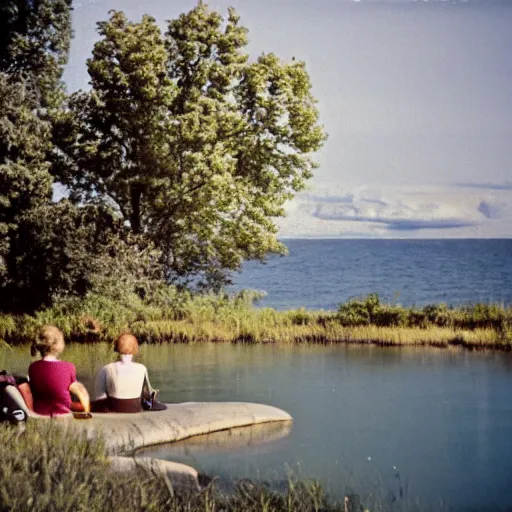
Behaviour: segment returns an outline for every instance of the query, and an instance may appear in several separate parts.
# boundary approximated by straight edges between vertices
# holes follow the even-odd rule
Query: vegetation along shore
[[[26,344],[32,340],[39,326],[46,323],[58,324],[68,340],[79,342],[112,342],[121,331],[130,330],[144,343],[192,343],[215,342],[246,343],[368,343],[383,346],[401,346],[410,345],[442,347],[455,346],[504,350],[512,349],[512,307],[494,304],[479,304],[451,307],[441,303],[422,307],[411,307],[382,303],[376,294],[342,303],[336,311],[320,311],[298,310],[278,311],[268,308],[256,308],[252,302],[260,296],[255,292],[243,291],[233,297],[222,294],[207,294],[197,295],[167,287],[166,292],[147,300],[135,295],[125,296],[123,301],[92,295],[82,300],[77,299],[64,301],[30,315],[0,314],[0,341],[10,345]]]
[[[184,487],[174,489],[166,479],[144,471],[119,474],[112,472],[102,439],[88,440],[82,435],[62,431],[59,425],[54,422],[29,422],[22,434],[16,429],[4,424],[0,425],[0,479],[2,483],[0,498],[0,508],[11,512],[20,511],[126,511],[143,510],[147,511],[192,512],[222,510],[226,512],[243,511],[247,512],[263,510],[281,512],[321,511],[330,512],[347,510],[345,503],[335,504],[327,499],[320,485],[314,481],[300,482],[290,479],[283,489],[273,490],[268,486],[241,481],[228,493],[220,490],[213,480],[200,489]],[[359,510],[359,499],[355,496],[350,498],[357,507],[349,510]]]

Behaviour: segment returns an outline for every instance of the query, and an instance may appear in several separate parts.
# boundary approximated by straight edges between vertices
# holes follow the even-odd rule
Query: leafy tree
[[[36,106],[45,108],[55,106],[63,99],[60,81],[64,65],[67,59],[71,37],[71,0],[1,0],[0,5],[0,72],[5,72],[18,81],[24,81]]]
[[[114,289],[117,294],[138,292],[142,296],[160,275],[151,246],[141,247],[137,239],[127,236],[118,215],[105,205],[74,205],[67,201],[52,203],[53,178],[49,171],[51,167],[50,156],[53,150],[52,133],[63,95],[60,80],[63,65],[66,61],[70,35],[70,0],[10,0],[0,4],[0,309],[24,312],[31,311],[52,303],[55,298],[72,295],[82,296],[88,292],[106,293]]]
[[[153,242],[161,251],[169,281],[199,279],[207,286],[217,286],[227,280],[229,271],[238,269],[243,259],[264,259],[269,252],[283,253],[286,249],[276,238],[275,218],[284,214],[283,203],[303,188],[315,165],[310,155],[322,146],[325,135],[319,123],[309,77],[302,62],[284,63],[273,54],[262,55],[251,63],[245,50],[248,34],[231,8],[226,20],[200,2],[196,8],[169,23],[166,34],[162,34],[153,18],[145,15],[140,23],[129,22],[121,12],[113,12],[109,21],[98,23],[100,38],[88,63],[91,91],[77,93],[70,99],[68,111],[59,124],[60,161],[54,172],[71,190],[74,202],[86,203],[92,200],[115,206],[130,230]]]
[[[43,296],[47,290],[26,286],[37,281],[36,274],[42,265],[51,265],[57,262],[46,261],[36,245],[29,243],[42,232],[30,232],[28,226],[40,230],[44,222],[61,221],[52,210],[52,190],[53,178],[49,171],[51,165],[48,158],[52,150],[52,117],[64,98],[63,89],[60,82],[63,66],[66,61],[71,34],[71,0],[4,0],[0,4],[0,307],[11,309],[23,304],[36,304],[39,296]],[[37,263],[36,267],[27,265],[30,260]]]
[[[89,292],[117,297],[133,293],[143,296],[150,292],[161,279],[160,266],[155,264],[158,254],[146,247],[142,249],[135,238],[125,238],[120,223],[120,219],[107,209],[96,205],[78,207],[63,199],[60,203],[39,205],[21,218],[16,230],[11,237],[10,250],[6,258],[9,280],[4,287],[0,302],[2,309],[27,312],[51,305],[54,300],[69,297],[83,297]]]
[[[26,99],[28,92],[22,84],[10,83],[7,75],[0,72],[0,287],[9,280],[6,259],[10,249],[10,240],[17,229],[22,217],[35,208],[51,200],[52,192],[52,178],[49,172],[49,164],[45,158],[50,146],[50,128],[48,123],[38,118],[32,111]]]

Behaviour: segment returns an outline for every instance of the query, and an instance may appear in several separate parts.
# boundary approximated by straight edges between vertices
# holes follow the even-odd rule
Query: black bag
[[[8,391],[8,387],[11,386],[17,389],[17,383],[16,378],[3,369],[0,373],[0,421],[4,422],[7,421],[13,424],[17,424],[26,422],[28,418],[26,413],[20,406],[19,402],[14,399]]]
[[[168,409],[166,405],[156,400],[157,391],[155,390],[148,394],[146,388],[146,393],[143,393],[141,403],[143,409],[147,411],[160,411]]]

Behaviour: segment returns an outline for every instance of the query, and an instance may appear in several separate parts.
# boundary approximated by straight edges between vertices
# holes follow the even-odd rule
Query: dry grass
[[[229,342],[233,343],[277,343],[281,344],[304,343],[330,344],[337,343],[370,344],[380,346],[428,346],[437,347],[460,346],[468,348],[491,348],[505,350],[512,348],[510,339],[504,340],[500,333],[492,329],[465,330],[446,327],[431,327],[427,328],[366,326],[344,327],[336,323],[305,325],[290,325],[285,323],[281,325],[267,326],[256,322],[252,325],[243,324],[236,326],[213,322],[204,322],[193,324],[186,321],[154,321],[135,326],[131,329],[135,335],[147,343],[160,343],[164,342],[179,343]]]
[[[374,295],[342,304],[337,311],[314,311],[302,310],[278,311],[268,308],[255,308],[247,295],[230,299],[225,296],[191,296],[185,301],[154,304],[147,304],[139,299],[131,298],[127,303],[119,303],[96,297],[42,311],[33,316],[0,314],[0,342],[13,345],[30,343],[41,324],[48,323],[55,324],[64,331],[66,338],[80,342],[112,341],[123,331],[130,330],[144,343],[194,343],[217,342],[246,343],[366,343],[383,346],[415,345],[440,347],[455,346],[512,350],[512,308],[494,304],[477,304],[470,306],[450,308],[444,304],[430,305],[420,309],[380,303],[378,296]]]
[[[280,489],[245,481],[237,483],[231,492],[221,491],[213,481],[201,489],[182,487],[173,489],[169,481],[163,477],[142,471],[120,475],[112,473],[101,440],[89,440],[69,429],[64,430],[56,421],[28,423],[24,432],[5,424],[0,424],[0,511],[63,512],[145,511],[194,512],[312,512],[345,512],[345,505],[332,503],[326,498],[320,485],[313,481],[298,481],[292,478]],[[353,496],[353,504],[359,498]]]

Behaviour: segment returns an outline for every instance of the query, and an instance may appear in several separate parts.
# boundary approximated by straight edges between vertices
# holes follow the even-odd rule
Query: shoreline
[[[385,347],[392,346],[460,347],[470,349],[512,350],[512,306],[483,303],[454,307],[441,303],[418,307],[409,307],[381,302],[376,293],[341,304],[336,311],[295,310],[279,311],[269,308],[257,308],[252,304],[258,297],[256,292],[244,291],[232,298],[222,294],[189,296],[185,299],[175,297],[157,305],[143,301],[126,303],[109,301],[102,297],[93,297],[86,301],[77,302],[73,307],[50,308],[31,315],[0,313],[0,343],[8,346],[23,345],[32,342],[42,324],[54,324],[62,330],[67,340],[80,343],[113,342],[121,332],[131,332],[143,343],[231,343],[294,344],[298,343],[325,344],[368,344]]]
[[[390,348],[411,347],[440,348],[459,348],[467,350],[486,350],[504,352],[512,352],[512,336],[492,329],[467,330],[448,328],[424,328],[364,326],[353,327],[295,326],[291,328],[258,329],[252,332],[227,329],[223,326],[215,323],[204,323],[197,325],[181,321],[163,323],[153,322],[145,324],[142,329],[138,326],[113,328],[114,332],[128,331],[134,334],[141,343],[149,345],[156,344],[210,344],[223,343],[227,344],[298,345],[302,344],[321,345],[367,345]],[[95,333],[72,332],[66,336],[67,344],[87,345],[91,344],[111,343],[116,339],[115,335],[99,336]],[[30,338],[20,340],[17,335],[17,340],[13,343],[0,338],[0,348],[11,349],[15,347],[30,346]]]

